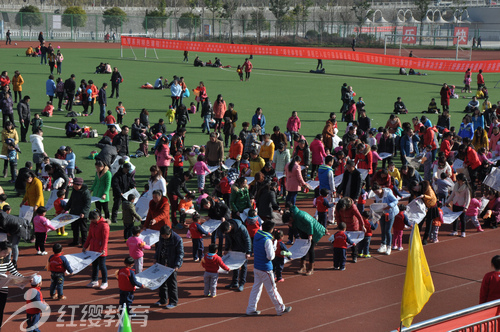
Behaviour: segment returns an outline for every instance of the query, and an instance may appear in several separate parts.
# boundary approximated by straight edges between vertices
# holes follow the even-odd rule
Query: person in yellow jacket
[[[13,102],[17,103],[18,101],[18,95],[19,97],[19,102],[22,98],[22,85],[24,84],[24,80],[19,71],[16,70],[14,75],[12,79],[13,88],[15,101]]]
[[[264,139],[261,145],[260,156],[261,157],[263,158],[265,162],[270,161],[272,161],[274,156],[275,146],[274,142],[270,139],[270,134],[264,134]]]
[[[251,172],[250,177],[254,177],[256,173],[260,172],[265,165],[265,162],[263,158],[259,156],[258,152],[255,149],[250,152],[250,168]]]
[[[42,183],[36,176],[33,172],[28,172],[26,176],[26,191],[20,206],[26,205],[33,206],[35,211],[39,207],[44,205],[43,188]]]

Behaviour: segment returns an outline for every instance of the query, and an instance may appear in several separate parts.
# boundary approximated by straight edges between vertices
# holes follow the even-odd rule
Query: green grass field
[[[256,107],[262,107],[267,121],[266,130],[270,133],[275,124],[285,129],[287,120],[293,110],[297,110],[302,122],[301,132],[309,140],[321,132],[330,112],[338,112],[341,105],[340,88],[344,82],[353,86],[354,91],[365,100],[368,115],[372,120],[372,127],[384,126],[392,110],[396,98],[400,95],[411,113],[401,116],[402,122],[410,121],[415,115],[420,116],[433,96],[439,104],[439,91],[442,84],[456,85],[461,99],[451,101],[452,125],[458,126],[462,118],[462,111],[467,103],[460,92],[463,73],[427,72],[428,76],[399,76],[398,68],[377,66],[340,61],[324,61],[326,75],[312,74],[308,70],[316,68],[316,59],[268,57],[257,56],[252,61],[254,68],[249,82],[240,82],[236,72],[237,65],[243,63],[245,55],[223,55],[200,53],[203,62],[220,55],[223,65],[232,65],[231,69],[201,68],[192,66],[195,54],[191,52],[189,64],[182,62],[182,52],[172,51],[158,51],[159,59],[133,60],[119,57],[119,50],[97,49],[63,49],[64,59],[62,70],[64,79],[75,73],[77,84],[82,79],[92,79],[98,88],[110,79],[110,74],[93,74],[96,66],[102,61],[118,67],[124,78],[120,88],[120,99],[108,99],[108,109],[114,109],[120,100],[128,110],[123,122],[130,125],[143,107],[150,111],[150,121],[153,125],[159,118],[165,118],[165,113],[171,100],[169,90],[150,90],[140,89],[141,85],[147,82],[153,83],[161,75],[169,79],[174,75],[183,76],[190,91],[196,87],[199,81],[204,81],[210,98],[215,101],[217,94],[222,94],[227,103],[232,102],[239,114],[238,131],[243,121],[250,121]],[[45,82],[49,75],[49,67],[39,63],[39,58],[26,58],[22,49],[3,49],[2,54],[3,70],[8,70],[11,79],[15,70],[19,70],[24,79],[23,94],[31,97],[32,114],[40,112],[49,98],[45,94]],[[67,139],[62,129],[69,118],[64,117],[65,113],[55,111],[53,118],[44,118],[45,151],[52,157],[60,145],[71,146],[76,153],[78,166],[84,171],[81,175],[90,185],[95,174],[93,161],[86,159],[99,139]],[[186,145],[205,144],[209,137],[201,133],[201,123],[200,112],[192,117],[187,129]],[[131,160],[137,167],[136,181],[140,190],[147,181],[149,167],[155,163],[154,156]],[[79,117],[79,125],[88,125],[104,134],[106,127],[99,123],[99,109],[97,104],[93,117]],[[23,167],[25,162],[32,159],[30,143],[20,143],[21,151],[18,168]],[[497,101],[493,88],[497,80],[492,74],[485,74],[486,81],[492,101]],[[5,178],[1,184],[8,196],[14,197],[13,186]],[[17,215],[20,198],[9,198],[8,202],[13,208],[13,213]],[[129,151],[134,154],[139,144],[131,141]],[[131,50],[124,50],[124,56],[132,57]],[[339,123],[340,134],[344,132],[345,124]],[[183,102],[188,104],[195,99],[193,95]],[[431,122],[436,123],[437,115],[430,115]],[[167,125],[167,130],[176,130],[174,125]],[[143,50],[135,49],[137,55],[143,54]],[[82,107],[77,106],[75,111],[80,112]],[[50,193],[45,193],[46,201]],[[193,180],[190,186],[196,186]]]

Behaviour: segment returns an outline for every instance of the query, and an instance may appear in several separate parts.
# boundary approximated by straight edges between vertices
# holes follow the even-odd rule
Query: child
[[[193,193],[189,193],[185,195],[185,198],[180,200],[178,208],[180,215],[180,222],[181,226],[185,224],[186,216],[186,211],[187,211],[194,208],[193,200],[195,199],[195,195]]]
[[[117,272],[118,284],[120,291],[120,296],[119,305],[123,310],[123,305],[126,305],[127,313],[130,314],[130,310],[134,299],[134,292],[137,287],[144,288],[143,284],[137,281],[134,270],[132,268],[134,265],[134,260],[131,256],[124,259],[124,263],[125,267],[121,269]]]
[[[27,331],[39,332],[38,325],[41,316],[42,308],[44,311],[49,307],[44,300],[41,291],[42,281],[42,277],[36,273],[31,280],[31,287],[25,295],[26,301],[27,327]]]
[[[41,115],[49,117],[52,117],[53,115],[54,106],[53,106],[51,101],[48,101],[46,107],[42,110]]]
[[[107,125],[114,124],[116,123],[116,119],[115,118],[112,114],[112,112],[113,111],[109,110],[107,112],[108,115],[105,118],[105,124]]]
[[[194,102],[191,102],[190,105],[190,107],[188,111],[189,113],[194,114],[196,113],[196,107]]]
[[[398,205],[399,211],[399,212],[394,219],[393,230],[392,249],[395,250],[403,250],[402,242],[403,240],[403,232],[405,225],[409,225],[409,222],[407,216],[405,215],[406,207],[405,205],[400,204]]]
[[[64,189],[61,189],[57,191],[57,198],[54,203],[55,213],[56,211],[56,216],[62,214],[60,213],[65,213],[65,210],[66,204],[64,200],[66,192]],[[57,229],[57,234],[60,236],[67,236],[68,234],[69,233],[65,232],[65,228],[64,226]]]
[[[253,241],[255,234],[259,231],[261,227],[260,223],[259,218],[255,209],[250,209],[248,212],[248,216],[244,222],[248,232],[251,239],[251,243],[253,243]]]
[[[318,222],[322,225],[327,229],[327,221],[328,209],[333,207],[335,203],[329,203],[327,195],[328,197],[329,192],[327,189],[323,188],[324,189],[320,189],[320,195],[316,200],[316,204],[318,216]],[[329,235],[329,232],[327,230],[326,235]]]
[[[54,300],[65,300],[66,298],[63,294],[63,289],[66,271],[71,275],[74,273],[67,259],[62,254],[62,244],[57,243],[52,246],[53,251],[53,255],[50,256],[48,262],[48,269],[51,273],[50,297]]]
[[[124,107],[122,102],[120,101],[118,104],[117,108],[116,106],[117,118],[117,123],[121,125],[123,121],[123,117],[126,113],[126,111],[125,107]]]
[[[377,139],[373,136],[375,135],[375,131],[373,130],[369,130],[368,133],[367,144],[372,147],[376,145],[377,145]]]
[[[240,64],[239,66],[238,64],[237,71],[238,76],[239,74],[240,81],[243,81],[243,71]]]
[[[7,201],[6,203],[7,197],[8,196],[4,193],[3,193],[1,194],[0,195],[0,208],[2,208],[6,205],[8,205]]]
[[[496,255],[491,259],[491,264],[495,271],[492,271],[485,274],[482,281],[480,292],[480,304],[491,301],[496,300],[500,298],[499,293],[500,295],[500,255]]]
[[[201,216],[197,213],[192,214],[192,222],[189,228],[192,240],[193,246],[193,258],[194,262],[198,262],[203,258],[203,254],[204,248],[202,235],[206,235],[211,236],[211,233],[206,232],[201,226]]]
[[[171,105],[169,105],[169,108],[166,113],[166,116],[169,122],[169,124],[172,124],[175,119],[175,117],[176,109]]]
[[[346,225],[343,221],[338,226],[339,231],[334,234],[333,248],[334,270],[338,270],[345,271],[346,254],[347,244],[355,245],[350,238],[348,234],[345,233]]]
[[[365,205],[368,198],[369,193],[364,189],[365,184],[362,184],[361,192],[356,205],[358,209],[359,212],[363,212],[365,209]]]
[[[183,151],[182,149],[178,149],[175,154],[174,157],[174,169],[173,167],[174,176],[177,175],[182,175],[183,171],[183,163],[184,159],[183,155]]]
[[[372,161],[372,169],[374,173],[378,167],[378,162],[382,160],[377,151],[378,151],[378,147],[375,145],[371,147]],[[383,163],[383,168],[385,168],[385,163]]]
[[[247,176],[247,172],[249,177],[250,172],[250,169],[249,154],[244,152],[241,158],[239,168],[240,172],[240,176]]]
[[[439,242],[438,235],[439,231],[439,227],[443,224],[444,220],[443,219],[443,212],[441,208],[442,207],[442,203],[438,201],[437,203],[438,209],[438,213],[437,217],[433,219],[432,223],[432,227],[431,229],[429,242],[432,243],[437,243]]]
[[[8,153],[7,154],[7,159],[10,166],[11,172],[11,179],[8,183],[15,183],[17,178],[17,166],[18,154],[19,148],[15,145],[15,141],[11,138],[7,138],[5,141],[7,148]]]
[[[471,221],[476,228],[478,233],[479,232],[483,232],[484,231],[481,226],[478,220],[479,210],[481,206],[481,200],[482,195],[478,193],[476,198],[472,198],[465,212],[465,222]],[[465,233],[462,233],[462,237],[465,237]]]
[[[361,214],[363,218],[363,222],[365,227],[365,234],[363,239],[358,245],[359,249],[358,247],[359,254],[357,255],[361,258],[371,258],[370,251],[370,246],[371,238],[373,234],[373,230],[375,230],[378,226],[378,221],[374,223],[373,222],[369,220],[370,215],[370,211],[363,211]]]
[[[448,195],[452,190],[454,185],[453,181],[449,178],[447,173],[443,172],[440,176],[440,179],[435,180],[435,184],[437,188],[436,191],[436,196],[439,201],[444,202],[447,200]]]
[[[432,98],[431,101],[428,106],[427,112],[423,111],[422,113],[427,113],[436,114],[440,112],[440,110],[437,106],[435,99],[436,98]]]
[[[33,220],[35,233],[35,247],[37,251],[37,255],[45,255],[49,254],[45,250],[45,243],[47,236],[47,232],[50,230],[55,230],[55,228],[51,225],[50,220],[45,217],[47,210],[45,207],[41,206],[36,209],[36,215]]]
[[[30,123],[32,127],[32,132],[33,134],[38,133],[39,129],[41,129],[43,126],[43,119],[41,119],[39,114],[37,113],[36,113]],[[48,103],[50,103],[49,101]]]
[[[397,186],[398,190],[401,190],[402,188],[402,177],[399,170],[395,167],[395,163],[393,162],[389,162],[388,165],[388,173],[394,180],[394,185]]]
[[[206,254],[201,261],[202,267],[205,268],[204,281],[204,296],[211,297],[216,297],[216,291],[218,279],[218,273],[219,267],[229,272],[229,267],[226,266],[222,260],[217,254],[217,244],[209,244],[209,253]]]
[[[124,233],[124,239],[127,240],[133,235],[132,229],[134,228],[134,221],[142,222],[142,218],[136,211],[134,203],[135,197],[133,194],[129,194],[126,201],[125,199],[122,203],[122,211],[124,230],[123,235]]]
[[[126,244],[129,249],[129,254],[134,260],[132,264],[136,273],[141,273],[143,269],[143,258],[144,254],[143,250],[146,249],[148,250],[152,248],[144,242],[140,237],[142,231],[142,227],[138,226],[133,226],[131,232],[132,236],[127,239]]]
[[[197,174],[197,178],[198,188],[199,192],[204,189],[205,185],[205,176],[207,172],[210,172],[210,170],[205,162],[205,158],[204,155],[200,154],[197,159],[197,163],[194,165],[193,170],[194,173]]]
[[[70,146],[66,146],[65,152],[66,150],[66,155],[65,159],[68,163],[68,165],[66,167],[68,177],[73,179],[75,176],[76,157],[71,147]]]
[[[231,183],[228,177],[227,171],[223,171],[221,175],[220,183],[219,184],[221,193],[225,204],[228,205],[230,201],[231,189]]]
[[[11,214],[12,210],[10,206],[11,205],[4,205],[2,209],[6,214]]]
[[[284,236],[283,232],[280,230],[275,230],[274,234],[274,238],[276,241],[276,246],[275,257],[272,262],[273,266],[273,271],[275,275],[275,282],[285,282],[284,278],[282,277],[282,273],[284,266],[285,260],[285,256],[291,256],[291,253],[286,246],[282,241]]]

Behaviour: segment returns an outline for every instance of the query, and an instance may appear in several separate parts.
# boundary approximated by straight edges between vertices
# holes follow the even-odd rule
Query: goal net
[[[384,54],[404,56],[411,56],[419,58],[426,58],[452,60],[471,61],[472,55],[472,47],[471,43],[463,44],[456,43],[458,37],[454,36],[430,36],[426,35],[422,36],[412,36],[414,43],[412,44],[407,43],[408,39],[408,35],[396,34],[392,34],[384,36]],[[435,51],[439,48],[439,52]]]
[[[121,46],[120,49],[120,57],[126,59],[132,59],[137,60],[137,56],[140,56],[142,48],[144,50],[144,59],[158,59],[158,55],[156,50],[154,47],[146,46],[147,45],[134,46],[130,45],[129,47],[125,47]],[[147,34],[121,34],[121,38],[131,37],[135,37],[150,38]],[[137,50],[137,55],[136,53]]]

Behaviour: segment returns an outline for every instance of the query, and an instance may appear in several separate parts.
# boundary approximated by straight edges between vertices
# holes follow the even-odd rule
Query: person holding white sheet
[[[388,205],[384,209],[384,215],[380,218],[381,234],[381,245],[377,252],[381,253],[385,253],[387,255],[391,255],[391,250],[392,236],[391,232],[395,217],[399,212],[397,205],[398,201],[389,188],[383,188],[376,182],[372,185],[372,189],[375,194],[375,203],[384,203]]]
[[[458,212],[465,211],[468,207],[470,203],[471,197],[471,189],[468,181],[464,173],[459,173],[456,178],[457,181],[454,186],[451,195],[448,197],[447,202],[448,206],[452,207],[452,212]],[[465,219],[465,215],[463,212],[453,223],[453,231],[449,234],[452,236],[457,236],[458,225],[459,221],[461,226],[461,231],[462,237],[465,237],[465,228],[466,224]]]
[[[434,191],[432,187],[428,181],[423,181],[412,187],[412,190],[420,194],[414,199],[422,199],[425,205],[428,209],[427,213],[425,218],[426,222],[424,234],[422,242],[423,246],[427,244],[427,240],[429,235],[433,220],[438,217],[437,198]]]

